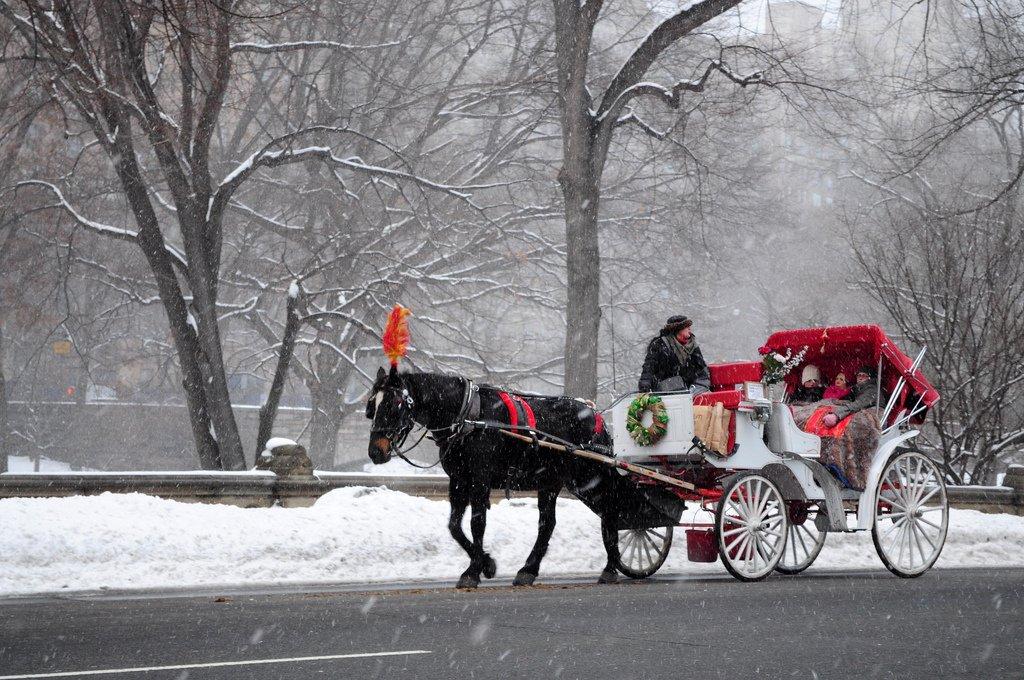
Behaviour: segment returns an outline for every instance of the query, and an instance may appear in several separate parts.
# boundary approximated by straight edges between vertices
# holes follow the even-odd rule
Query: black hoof
[[[536,578],[536,574],[532,574],[523,571],[519,571],[516,576],[513,583],[514,586],[532,586]]]
[[[485,558],[482,571],[483,575],[488,579],[493,578],[496,574],[496,562],[490,555],[486,555]]]
[[[618,582],[618,575],[616,571],[612,570],[604,570],[600,575],[598,581],[599,584],[612,584]]]
[[[464,589],[474,589],[478,587],[480,581],[478,577],[467,575],[462,575],[455,588]]]

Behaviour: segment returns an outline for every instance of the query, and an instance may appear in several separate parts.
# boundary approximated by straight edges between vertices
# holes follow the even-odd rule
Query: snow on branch
[[[615,123],[615,127],[629,124],[633,124],[642,130],[647,135],[659,140],[663,140],[668,136],[668,132],[660,131],[654,128],[631,111],[626,115],[619,118]]]
[[[622,95],[643,76],[661,53],[677,40],[736,6],[742,0],[702,0],[693,4],[688,4],[654,28],[623,64],[610,83],[602,99],[597,114],[599,118],[611,111],[614,118],[625,102],[620,102]]]
[[[246,42],[232,43],[231,52],[246,52],[266,54],[296,51],[310,49],[326,49],[348,51],[355,51],[381,49],[402,45],[409,40],[405,39],[383,43],[364,45],[356,45],[334,41],[322,40],[299,41],[268,44],[264,43]]]
[[[353,134],[367,139],[387,149],[391,155],[398,155],[397,151],[380,141],[346,128],[314,126],[272,140],[250,156],[224,177],[210,201],[207,215],[222,211],[236,189],[260,167],[273,167],[313,160],[319,160],[333,167],[351,170],[374,176],[408,181],[424,188],[445,193],[462,200],[469,201],[473,191],[507,186],[506,182],[482,184],[454,185],[435,182],[412,172],[372,164],[368,163],[358,156],[339,157],[327,146],[312,146],[296,149],[290,148],[290,143],[303,136],[319,132],[333,132]],[[282,145],[288,145],[283,149],[273,149]]]
[[[642,96],[654,96],[673,109],[679,108],[684,92],[703,92],[710,77],[717,72],[741,87],[756,85],[773,85],[765,77],[763,71],[756,71],[746,75],[739,74],[724,64],[720,59],[711,60],[700,77],[693,80],[680,80],[670,89],[654,82],[640,82],[624,90],[610,106],[599,116],[599,120],[611,113],[617,114],[629,100]],[[630,121],[617,120],[615,126],[620,125]]]
[[[91,220],[80,213],[66,198],[56,185],[42,180],[26,180],[18,183],[15,188],[23,186],[38,186],[48,189],[56,198],[58,203],[53,206],[62,209],[73,218],[76,223],[88,230],[114,239],[135,242],[138,238],[138,232],[125,228],[112,226]],[[184,254],[169,244],[165,244],[165,248],[176,266],[183,269],[187,269],[187,261]]]

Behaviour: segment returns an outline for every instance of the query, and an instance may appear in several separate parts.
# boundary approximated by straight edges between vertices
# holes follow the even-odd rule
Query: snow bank
[[[0,499],[0,593],[9,594],[81,589],[162,587],[299,582],[357,582],[401,579],[456,579],[468,560],[446,533],[448,505],[380,488],[353,487],[331,491],[309,509],[242,509],[229,506],[181,503],[138,494],[42,499]],[[937,567],[1020,565],[1024,563],[1024,518],[953,509],[949,539]],[[541,574],[596,574],[604,564],[597,519],[579,502],[559,499],[557,527]],[[533,545],[537,520],[535,499],[516,499],[495,504],[488,516],[487,547],[498,561],[499,575],[513,576]],[[867,533],[831,537],[814,568],[882,568]],[[678,572],[724,572],[722,565],[688,563],[682,531],[677,529],[677,542],[663,570]],[[683,519],[690,522],[697,513],[687,512]]]

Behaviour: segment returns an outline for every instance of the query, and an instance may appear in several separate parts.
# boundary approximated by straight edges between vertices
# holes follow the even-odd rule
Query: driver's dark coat
[[[659,382],[678,375],[691,387],[697,385],[710,389],[710,378],[708,366],[703,357],[699,345],[690,353],[687,364],[683,366],[660,335],[649,342],[637,390],[644,392],[657,390]]]

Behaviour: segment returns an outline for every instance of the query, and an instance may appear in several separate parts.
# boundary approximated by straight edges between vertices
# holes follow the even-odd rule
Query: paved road
[[[670,577],[601,587],[571,580],[524,590],[498,586],[467,592],[422,587],[382,592],[356,592],[353,588],[286,589],[198,595],[94,596],[0,600],[0,677],[130,678],[207,680],[341,678],[583,678],[593,680],[639,678],[863,678],[1024,677],[1024,569],[938,570],[906,582],[882,572],[813,574],[746,585],[725,577]]]

